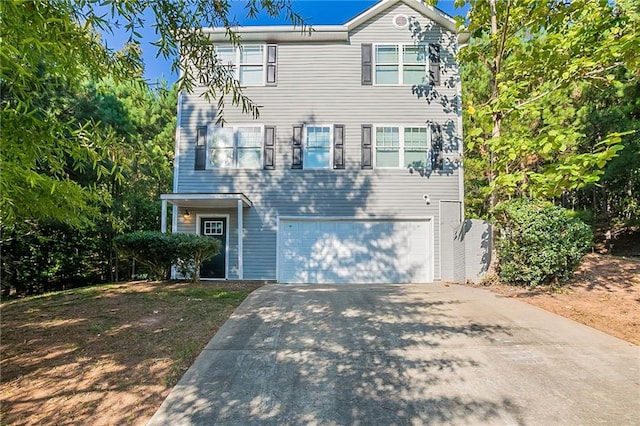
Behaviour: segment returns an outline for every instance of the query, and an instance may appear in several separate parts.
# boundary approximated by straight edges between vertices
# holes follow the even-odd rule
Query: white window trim
[[[242,87],[259,87],[266,86],[266,82],[267,52],[267,44],[257,44],[248,44],[236,47],[229,45],[221,45],[218,47],[224,48],[228,48],[232,47],[234,48],[235,58],[233,64],[234,79],[240,83]],[[240,82],[240,50],[245,47],[262,47],[262,78],[260,84],[249,84]],[[241,65],[253,66],[257,66],[257,62],[256,64],[243,64]],[[228,64],[222,64],[226,66]]]
[[[380,86],[412,86],[416,83],[403,83],[404,67],[404,59],[403,54],[405,46],[424,46],[426,52],[425,71],[425,78],[427,78],[429,74],[429,44],[424,42],[420,43],[381,43],[373,45],[372,58],[372,63],[373,85]],[[377,83],[377,77],[376,68],[378,64],[376,59],[377,55],[377,48],[380,46],[394,46],[398,47],[398,83]],[[381,65],[392,65],[390,64],[382,63]],[[407,65],[416,65],[414,62]],[[428,84],[428,80],[423,84]]]
[[[264,167],[264,154],[265,132],[265,127],[263,124],[249,123],[238,123],[240,124],[227,125],[223,127],[212,125],[208,125],[206,147],[205,170],[262,170]],[[238,147],[235,138],[235,134],[239,128],[248,128],[246,127],[255,128],[260,128],[261,141],[260,150],[260,166],[256,168],[238,167]],[[233,158],[233,167],[211,167],[211,147],[210,145],[213,141],[214,134],[215,130],[221,128],[232,129],[234,135]]]
[[[302,155],[303,163],[303,170],[332,170],[334,160],[333,155],[334,147],[333,149],[334,141],[334,124],[317,124],[313,124],[305,125],[303,127],[302,139],[302,147],[303,151]],[[327,167],[308,167],[306,162],[307,144],[307,131],[308,127],[329,127],[329,163]]]
[[[404,170],[409,166],[404,164],[404,153],[405,149],[404,134],[404,130],[407,128],[425,128],[427,131],[427,146],[425,162],[428,162],[432,147],[432,134],[430,125],[422,123],[423,124],[374,124],[372,131],[372,161],[374,169],[393,170]],[[377,166],[377,128],[389,127],[398,128],[399,132],[399,165],[396,167],[391,167]],[[428,167],[428,163],[424,165]]]

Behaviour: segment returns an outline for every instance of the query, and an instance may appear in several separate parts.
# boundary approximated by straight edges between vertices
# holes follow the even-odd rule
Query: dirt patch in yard
[[[163,283],[133,282],[129,283],[91,287],[8,302],[1,304],[1,337],[0,416],[2,425],[63,424],[83,424],[100,425],[127,424],[142,425],[147,422],[200,351],[245,297],[263,283]]]
[[[597,254],[588,254],[585,258],[581,266],[571,281],[562,287],[540,287],[532,289],[494,283],[487,287],[493,291],[506,296],[517,298],[533,305],[579,322],[640,346],[640,258],[625,257]]]
[[[0,348],[0,417],[2,425],[61,424],[87,424],[96,425],[123,424],[142,425],[147,422],[197,355],[242,300],[263,283],[161,283],[133,282],[85,288],[7,302],[0,304],[2,344]],[[527,289],[495,284],[487,288],[503,295],[516,298],[588,325],[635,344],[640,344],[640,259],[591,254],[587,257],[573,280],[565,287]]]

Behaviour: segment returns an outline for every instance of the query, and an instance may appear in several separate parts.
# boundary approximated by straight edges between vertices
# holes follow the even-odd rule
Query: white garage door
[[[333,220],[281,219],[279,223],[278,236],[278,281],[282,283],[406,283],[431,282],[433,278],[432,223],[428,220]]]

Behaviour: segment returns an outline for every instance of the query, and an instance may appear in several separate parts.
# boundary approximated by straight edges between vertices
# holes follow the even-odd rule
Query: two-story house
[[[236,49],[226,42],[224,30],[209,30],[219,57],[231,65],[246,94],[261,107],[258,120],[228,106],[224,112],[225,126],[216,126],[217,102],[207,102],[198,90],[179,95],[173,193],[162,195],[162,228],[166,232],[168,202],[173,208],[171,231],[209,235],[222,241],[223,252],[202,267],[201,278],[276,280],[283,283],[424,283],[453,278],[457,266],[454,234],[463,220],[461,84],[455,54],[465,35],[457,35],[454,19],[418,0],[383,0],[342,25],[314,26],[312,33],[301,33],[299,28],[279,26],[239,28],[242,45]]]

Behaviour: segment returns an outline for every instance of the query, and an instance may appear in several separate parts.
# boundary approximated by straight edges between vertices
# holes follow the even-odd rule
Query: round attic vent
[[[398,14],[393,17],[393,24],[395,28],[402,29],[407,28],[408,24],[409,24],[409,20],[407,16],[403,14]]]

